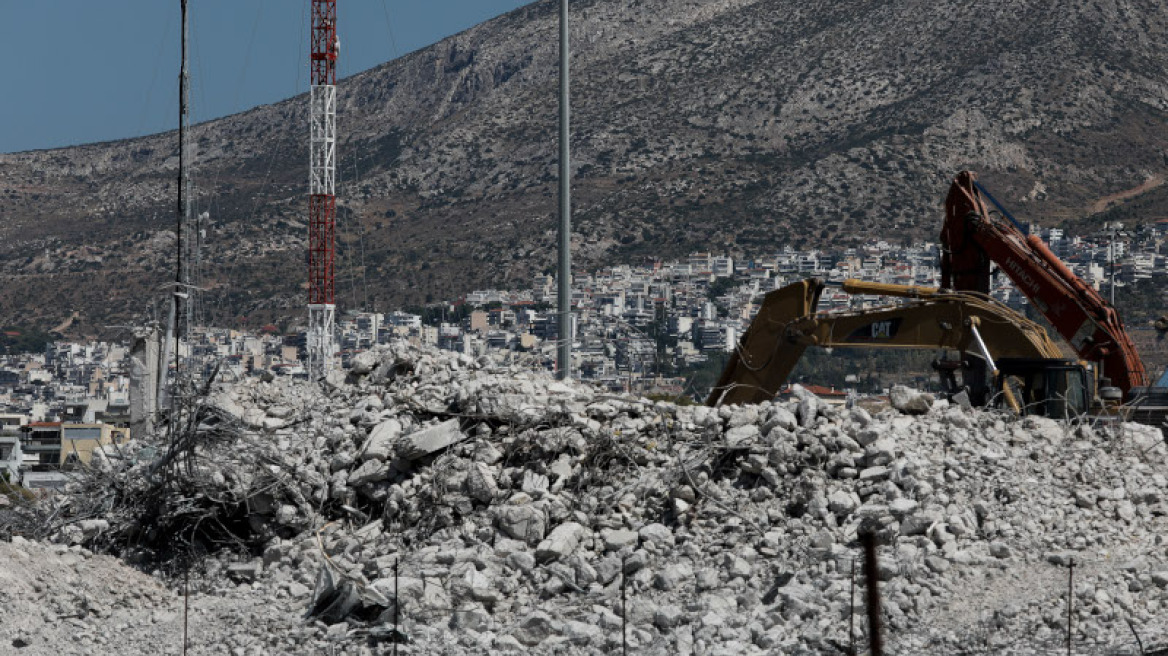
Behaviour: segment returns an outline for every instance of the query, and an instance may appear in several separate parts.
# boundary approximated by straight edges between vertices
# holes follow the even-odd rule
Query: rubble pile
[[[445,654],[531,653],[590,654],[627,645],[643,654],[845,654],[853,612],[856,644],[866,646],[860,534],[876,534],[889,653],[1042,653],[1065,646],[1069,565],[1074,562],[1073,641],[1079,653],[1138,654],[1135,633],[1148,649],[1168,639],[1168,450],[1159,431],[1135,424],[1072,423],[971,410],[901,387],[884,406],[840,408],[801,390],[791,402],[713,409],[612,394],[531,371],[525,363],[421,349],[401,342],[359,355],[346,379],[315,386],[280,380],[250,381],[217,390],[207,402],[214,411],[202,429],[218,435],[176,472],[189,493],[160,512],[174,533],[208,556],[198,573],[192,604],[221,612],[199,615],[190,653],[337,653],[381,653],[396,640],[406,653]],[[94,548],[113,546],[144,564],[164,556],[156,526],[112,511],[108,517],[66,524],[53,539]],[[151,462],[109,461],[103,475],[133,489]],[[199,527],[181,526],[180,517],[197,518]],[[249,622],[226,619],[245,608]]]
[[[17,654],[37,651],[35,645],[45,645],[45,634],[54,634],[64,625],[75,635],[64,639],[58,649],[49,653],[69,653],[68,646],[87,643],[91,651],[117,651],[112,631],[101,631],[98,626],[112,627],[130,615],[141,620],[131,632],[159,621],[176,620],[174,595],[158,581],[145,574],[127,569],[113,557],[96,555],[79,546],[37,544],[17,536],[9,542],[0,542],[0,587],[4,592],[4,601],[0,613],[3,636],[0,640],[0,653]]]

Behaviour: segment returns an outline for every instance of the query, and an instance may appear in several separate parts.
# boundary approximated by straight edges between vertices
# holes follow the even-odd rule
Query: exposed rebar
[[[395,559],[394,566],[394,608],[393,619],[394,623],[393,640],[393,652],[394,656],[398,656],[398,644],[400,643],[399,622],[399,565],[400,559]]]
[[[623,656],[627,656],[628,652],[627,629],[627,601],[626,588],[627,576],[625,572],[626,561],[622,558],[621,585],[621,608],[622,630],[622,652]]]
[[[854,629],[855,619],[855,600],[856,578],[856,562],[854,557],[851,562],[850,591],[849,620],[849,656],[856,656],[855,633]]]
[[[883,646],[881,620],[880,599],[878,584],[878,567],[876,549],[876,540],[874,532],[866,531],[859,536],[864,549],[867,609],[870,638],[870,652],[872,656],[883,656]]]
[[[1125,621],[1128,625],[1136,641],[1141,656],[1146,656],[1146,652],[1141,638],[1133,622],[1129,618],[1125,618]]]
[[[1069,568],[1067,606],[1067,624],[1066,647],[1068,656],[1072,653],[1072,638],[1073,616],[1073,578],[1075,563],[1072,557],[1068,564]]]
[[[183,652],[184,656],[188,653],[188,648],[189,644],[188,640],[189,594],[189,569],[190,565],[188,560],[184,569],[184,598],[183,621]]]

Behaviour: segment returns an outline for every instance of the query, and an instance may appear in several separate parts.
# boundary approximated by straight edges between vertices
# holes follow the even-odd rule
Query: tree
[[[709,284],[707,291],[707,297],[712,301],[725,294],[736,287],[737,283],[730,277],[718,277]]]

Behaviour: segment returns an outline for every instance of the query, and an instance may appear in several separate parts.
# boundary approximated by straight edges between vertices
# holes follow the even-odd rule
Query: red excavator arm
[[[951,186],[946,201],[946,218],[941,234],[942,255],[941,260],[942,286],[959,291],[990,292],[990,262],[997,264],[1082,359],[1100,363],[1103,374],[1128,397],[1132,388],[1147,386],[1147,376],[1138,354],[1117,313],[1097,291],[1078,277],[1035,235],[1026,236],[1009,215],[1002,210],[1008,221],[990,214],[982,196],[993,200],[977,182],[974,172],[965,171],[958,174]]]

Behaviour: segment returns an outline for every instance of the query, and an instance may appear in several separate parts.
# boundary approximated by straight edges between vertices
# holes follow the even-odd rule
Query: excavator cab
[[[1038,415],[1059,419],[1071,418],[1090,413],[1092,393],[1087,372],[1077,361],[1045,358],[1002,358],[997,361],[997,388],[1003,390],[1009,389],[1018,403],[1021,414]]]

